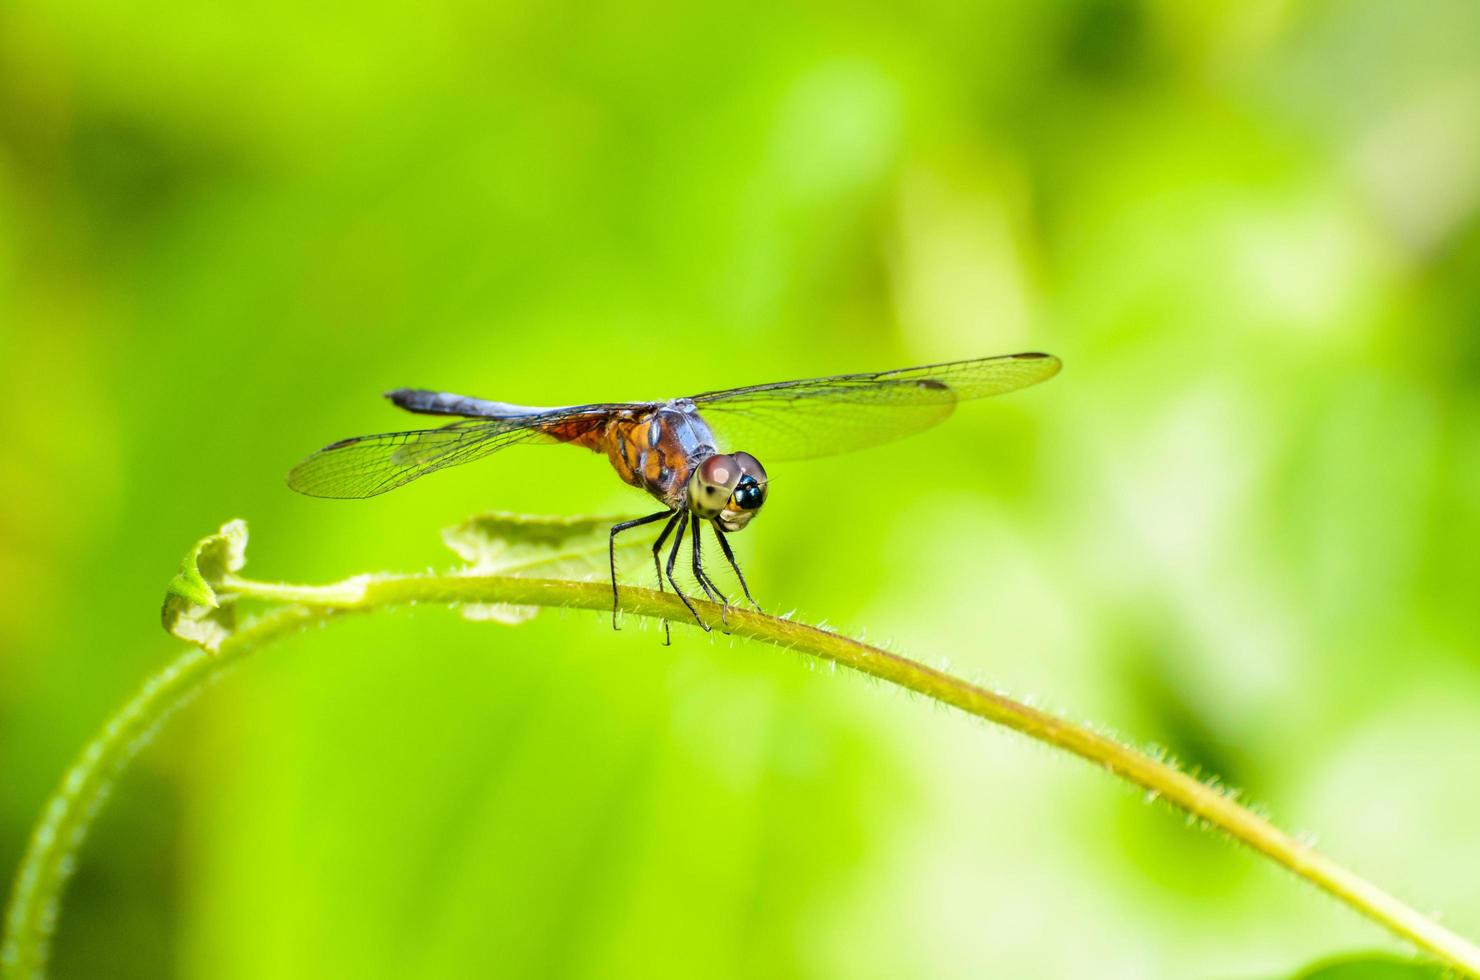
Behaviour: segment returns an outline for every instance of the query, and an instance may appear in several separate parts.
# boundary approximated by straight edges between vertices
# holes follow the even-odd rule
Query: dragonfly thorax
[[[675,510],[684,508],[691,475],[699,464],[716,454],[715,441],[711,430],[689,401],[685,399],[660,404],[645,412],[614,417],[607,423],[603,439],[609,460],[620,477],[626,482],[647,492]]]

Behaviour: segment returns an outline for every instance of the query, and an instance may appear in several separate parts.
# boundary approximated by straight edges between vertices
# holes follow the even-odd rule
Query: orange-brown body
[[[717,452],[712,432],[688,399],[680,399],[664,403],[644,412],[622,412],[605,417],[600,424],[590,424],[583,419],[569,420],[545,430],[553,438],[605,454],[622,481],[646,491],[672,509],[683,507],[690,475],[696,465]]]

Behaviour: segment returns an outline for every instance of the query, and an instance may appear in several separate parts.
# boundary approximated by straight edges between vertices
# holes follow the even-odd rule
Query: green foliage
[[[1384,954],[1357,954],[1325,961],[1295,975],[1291,980],[1443,980],[1455,976],[1453,972],[1435,964]]]

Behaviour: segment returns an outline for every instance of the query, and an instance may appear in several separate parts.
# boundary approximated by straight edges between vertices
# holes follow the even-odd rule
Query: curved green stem
[[[294,604],[258,618],[226,639],[215,656],[193,649],[144,686],[85,749],[46,808],[19,872],[6,918],[0,965],[7,980],[42,978],[62,889],[82,841],[109,783],[168,714],[231,664],[276,638],[325,617],[411,603],[485,603],[606,609],[612,596],[606,584],[500,576],[432,575],[361,577],[330,586],[298,586],[263,583],[228,575],[221,586],[240,597]],[[1403,938],[1432,953],[1456,969],[1480,978],[1480,948],[1288,835],[1230,797],[1170,765],[1089,730],[914,661],[818,628],[739,609],[729,610],[728,632],[844,665],[1072,753],[1144,789],[1265,856]],[[621,608],[628,613],[683,622],[688,614],[674,595],[627,586],[621,590]],[[702,602],[696,606],[710,626],[720,626],[720,607]]]
[[[264,615],[232,637],[216,656],[194,647],[147,681],[138,693],[119,710],[84,748],[45,807],[31,837],[28,849],[17,873],[4,922],[4,940],[0,947],[0,975],[7,980],[39,980],[44,977],[51,939],[57,921],[63,889],[75,866],[77,853],[116,776],[169,716],[204,686],[254,650],[325,615],[323,611],[295,606]]]

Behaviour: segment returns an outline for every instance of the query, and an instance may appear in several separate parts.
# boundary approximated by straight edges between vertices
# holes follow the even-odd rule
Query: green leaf
[[[1378,953],[1365,954],[1349,954],[1321,961],[1294,975],[1290,980],[1438,980],[1455,975],[1436,963]]]
[[[233,597],[219,594],[217,590],[227,575],[238,571],[244,566],[248,532],[246,523],[239,519],[224,524],[218,532],[199,541],[183,560],[179,570],[168,585],[161,615],[163,627],[173,635],[214,653],[236,627],[235,603]]]
[[[626,518],[616,517],[543,517],[491,511],[444,530],[443,541],[467,563],[466,575],[502,575],[592,581],[608,577],[608,546],[611,527]],[[469,604],[462,607],[463,616],[472,620],[517,623],[530,619],[539,607],[483,604]],[[650,547],[645,538],[630,536],[617,538],[618,553]]]

